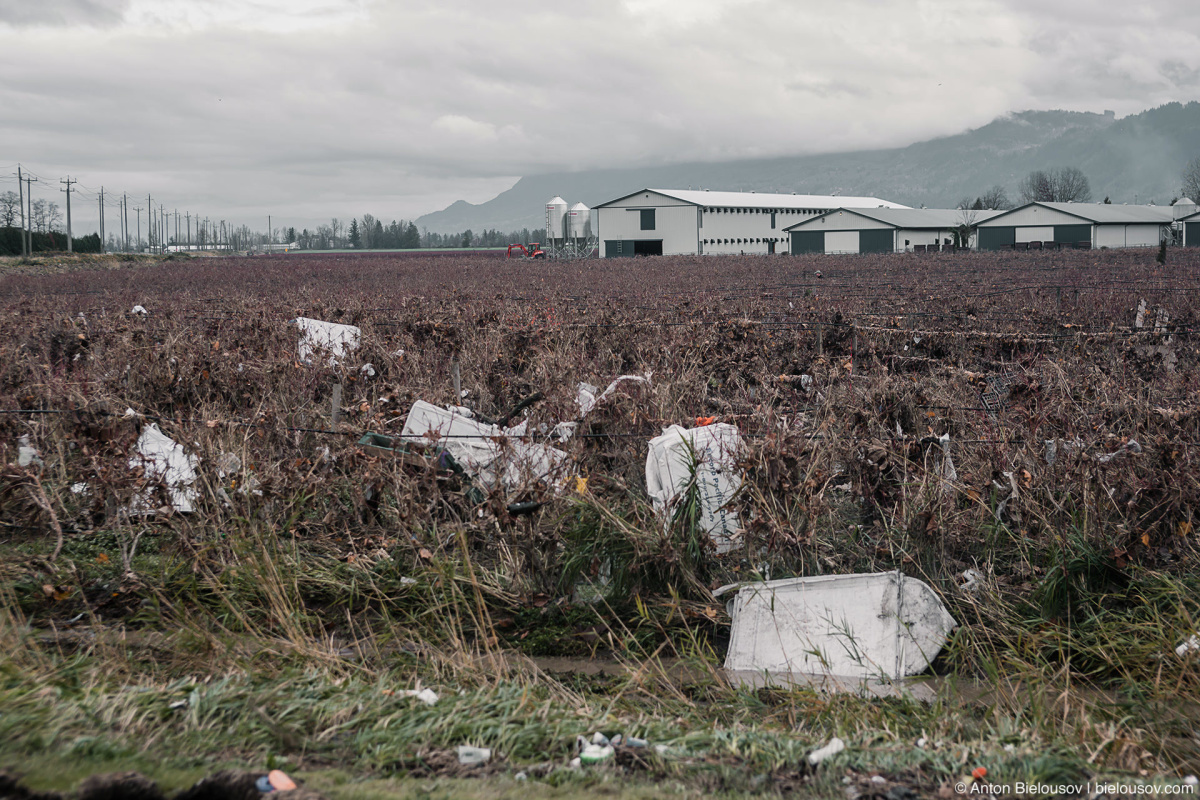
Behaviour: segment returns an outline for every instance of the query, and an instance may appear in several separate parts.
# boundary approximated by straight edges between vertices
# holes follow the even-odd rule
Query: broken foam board
[[[726,671],[765,671],[776,674],[827,675],[855,679],[896,679],[920,673],[927,668],[957,624],[931,588],[923,582],[896,572],[819,576],[743,584],[720,588],[714,595],[738,589],[731,603],[732,635],[725,663]]]
[[[742,447],[742,441],[736,426],[720,423],[688,430],[674,424],[650,442],[646,465],[647,489],[657,511],[669,519],[693,478],[693,459],[695,463],[695,478],[702,506],[701,526],[710,536],[720,554],[734,548],[734,538],[740,529],[737,514],[724,508],[740,487],[742,480],[735,464]]]
[[[318,350],[329,353],[328,365],[335,366],[351,352],[359,347],[361,340],[361,330],[355,326],[327,322],[309,318],[299,317],[292,321],[302,331],[298,347],[298,360],[305,364],[311,364]]]
[[[170,506],[176,512],[191,513],[200,494],[193,485],[197,478],[196,467],[200,461],[197,457],[186,452],[183,447],[161,432],[155,423],[149,423],[144,427],[129,461],[129,468],[143,467],[147,478],[161,483],[166,487]],[[154,514],[159,506],[152,500],[152,493],[148,490],[133,497],[129,513],[136,515]]]

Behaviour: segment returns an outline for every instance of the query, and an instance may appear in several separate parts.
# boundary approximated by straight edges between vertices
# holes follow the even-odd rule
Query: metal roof
[[[909,207],[872,197],[851,197],[831,195],[809,195],[772,193],[660,189],[647,188],[595,206],[599,208],[620,202],[645,192],[653,192],[694,205],[705,207],[739,207],[805,209],[822,209],[850,205],[857,207],[882,207],[903,209]]]
[[[897,208],[863,208],[841,207],[820,216],[809,219],[783,229],[787,231],[803,227],[817,227],[817,220],[829,219],[839,212],[845,212],[875,220],[899,229],[936,229],[945,230],[956,228],[965,223],[974,224],[998,215],[1004,212],[992,210],[929,209]]]
[[[1173,213],[1170,206],[1131,205],[1047,202],[1033,202],[999,214],[989,220],[994,223],[996,219],[1032,206],[1040,206],[1074,216],[1096,224],[1166,224],[1173,221]]]

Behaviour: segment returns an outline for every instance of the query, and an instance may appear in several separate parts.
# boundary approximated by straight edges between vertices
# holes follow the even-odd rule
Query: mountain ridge
[[[543,227],[545,202],[556,195],[591,206],[646,188],[707,188],[719,190],[874,196],[912,206],[951,207],[965,197],[975,198],[999,183],[1016,202],[1018,181],[1032,170],[1076,165],[1088,176],[1095,200],[1111,197],[1114,202],[1169,202],[1179,193],[1180,175],[1189,159],[1200,156],[1200,101],[1167,104],[1118,119],[1113,114],[1054,110],[1032,110],[1005,114],[981,127],[896,148],[715,162],[690,162],[638,168],[610,168],[527,176],[485,203],[473,204],[460,200],[416,220],[418,227],[441,233],[489,229],[508,231]]]

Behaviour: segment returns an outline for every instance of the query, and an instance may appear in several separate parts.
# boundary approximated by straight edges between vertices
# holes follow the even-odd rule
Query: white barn
[[[645,189],[595,206],[596,232],[603,257],[691,254],[768,254],[786,252],[787,235],[784,229],[802,220],[814,217],[839,206],[903,208],[908,207],[871,197],[852,197],[696,190]]]
[[[790,226],[786,230],[789,236],[789,250],[792,254],[815,253],[875,253],[912,252],[916,249],[939,249],[955,244],[956,231],[966,224],[971,230],[966,247],[974,247],[974,226],[980,221],[998,215],[999,211],[981,210],[887,208],[840,208]]]
[[[1040,247],[1068,246],[1098,248],[1157,247],[1172,223],[1174,215],[1170,207],[1157,206],[1043,202],[1032,202],[978,223],[979,250],[991,250],[1025,246],[1035,242]]]

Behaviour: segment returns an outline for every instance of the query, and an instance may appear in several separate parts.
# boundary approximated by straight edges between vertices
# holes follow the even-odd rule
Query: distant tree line
[[[502,247],[515,243],[542,242],[545,229],[526,229],[505,233],[493,228],[477,233],[470,229],[461,232],[444,234],[419,230],[413,221],[395,220],[388,224],[370,214],[365,214],[360,218],[352,218],[348,224],[334,217],[329,224],[321,225],[312,230],[305,228],[298,231],[292,226],[281,232],[281,239],[287,243],[296,243],[305,249],[324,250],[347,249],[378,250],[436,248],[466,248]]]

